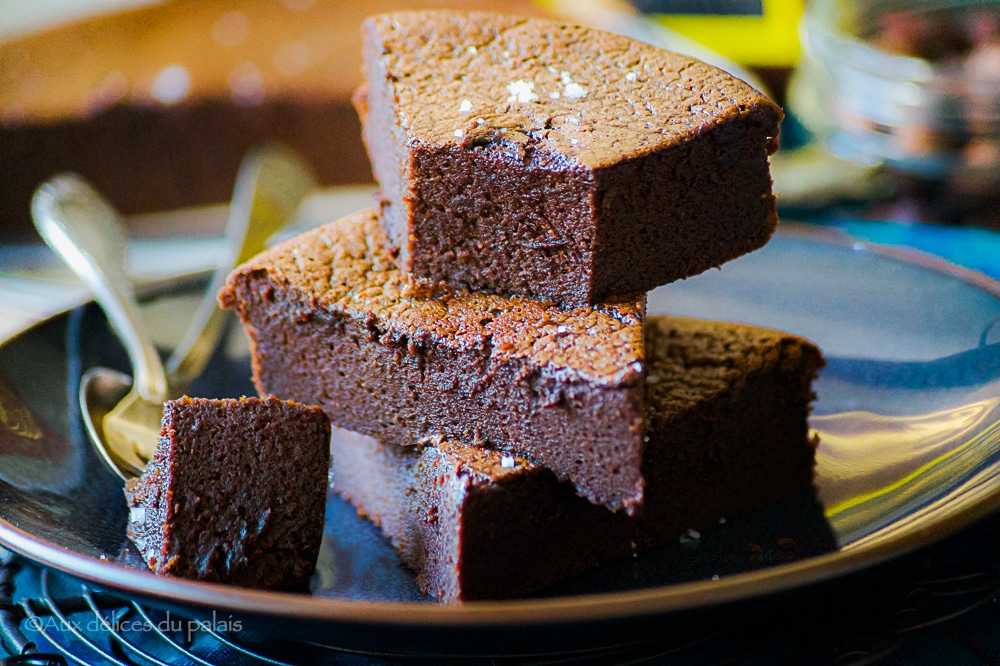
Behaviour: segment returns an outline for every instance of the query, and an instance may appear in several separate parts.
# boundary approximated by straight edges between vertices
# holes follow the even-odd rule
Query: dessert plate
[[[652,292],[649,311],[752,323],[783,329],[813,339],[829,361],[816,384],[817,399],[811,423],[820,438],[815,494],[682,539],[682,543],[601,566],[530,599],[449,606],[425,598],[375,527],[358,517],[350,506],[331,493],[324,544],[311,595],[264,592],[153,576],[142,564],[125,539],[127,512],[119,480],[94,456],[81,427],[76,397],[81,372],[96,364],[125,369],[125,356],[93,303],[48,319],[0,344],[0,543],[36,561],[159,608],[197,617],[226,618],[345,649],[470,654],[505,654],[637,640],[650,626],[726,604],[747,603],[873,565],[949,534],[1000,505],[1000,284],[921,254],[865,245],[825,228],[783,223],[772,242],[761,250],[708,273]],[[253,392],[244,334],[236,325],[191,394],[220,397]],[[165,283],[149,293],[145,311],[165,347],[184,327],[202,283],[189,277]]]

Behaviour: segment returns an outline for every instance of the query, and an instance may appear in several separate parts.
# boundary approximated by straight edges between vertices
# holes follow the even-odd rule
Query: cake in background
[[[338,0],[219,0],[209,3],[190,0],[171,1],[92,18],[0,42],[0,234],[7,238],[31,232],[29,201],[36,186],[56,173],[76,170],[126,214],[228,201],[240,161],[250,147],[269,141],[280,141],[302,154],[325,185],[372,182],[372,176],[360,135],[360,124],[350,102],[351,91],[361,82],[361,42],[357,27],[368,14],[408,8],[440,7],[471,10],[482,5],[474,0],[373,0],[362,4]],[[498,0],[490,8],[501,12],[537,14],[541,11],[531,0]]]

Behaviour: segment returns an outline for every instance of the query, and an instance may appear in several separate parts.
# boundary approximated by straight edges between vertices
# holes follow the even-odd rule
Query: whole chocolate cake
[[[417,571],[420,589],[445,601],[512,598],[529,594],[597,563],[677,540],[690,529],[701,530],[808,490],[812,484],[815,446],[807,427],[814,375],[824,362],[819,350],[803,339],[770,329],[652,315],[647,321],[647,357],[646,452],[642,462],[647,494],[639,516],[616,515],[583,500],[549,471],[524,459],[452,441],[418,447],[402,447],[338,429],[333,434],[334,491],[351,501],[391,539],[405,563]]]
[[[703,271],[764,245],[777,223],[767,157],[776,149],[781,109],[747,84],[705,63],[618,35],[537,18],[441,11],[397,13],[372,17],[363,23],[366,84],[355,96],[374,173],[381,187],[383,215],[390,243],[400,251],[400,267],[411,274],[416,294],[425,295],[458,286],[550,300],[569,306],[598,303],[612,295],[641,292]]]
[[[330,456],[330,423],[322,410],[271,397],[216,400],[185,397],[165,404],[160,444],[142,476],[128,481],[124,490],[130,509],[128,534],[151,569],[160,574],[253,587],[286,590],[305,590],[316,563],[323,534]]]
[[[405,277],[381,240],[377,215],[371,209],[334,222],[280,244],[233,271],[219,299],[224,306],[238,311],[252,342],[254,378],[258,391],[321,406],[336,424],[396,445],[421,445],[447,438],[516,453],[546,466],[562,479],[570,479],[580,494],[609,508],[631,510],[642,501],[643,347],[642,332],[643,296],[568,310],[534,300],[464,292],[424,301],[404,296]]]

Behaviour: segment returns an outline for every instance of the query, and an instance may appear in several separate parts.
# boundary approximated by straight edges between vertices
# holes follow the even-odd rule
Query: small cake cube
[[[125,491],[130,511],[127,533],[150,568],[157,573],[213,582],[279,590],[306,590],[317,560],[323,534],[330,459],[330,422],[322,410],[268,396],[264,398],[219,399],[183,398],[165,403],[159,446],[141,477],[127,481]]]

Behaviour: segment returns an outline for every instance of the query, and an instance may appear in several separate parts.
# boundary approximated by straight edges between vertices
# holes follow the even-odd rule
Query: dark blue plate
[[[386,648],[468,654],[520,651],[636,640],[663,621],[726,603],[749,600],[814,583],[894,557],[950,533],[1000,505],[1000,286],[990,280],[921,255],[873,248],[812,227],[785,224],[768,247],[710,272],[651,293],[650,311],[766,325],[809,337],[823,348],[829,362],[816,385],[818,399],[811,424],[820,436],[816,493],[723,526],[697,540],[601,566],[530,599],[448,606],[425,599],[384,538],[346,503],[331,494],[327,516],[327,533],[311,596],[257,591],[153,576],[129,548],[125,535],[127,513],[119,481],[102,466],[85,439],[75,398],[81,373],[95,364],[126,369],[125,356],[92,303],[46,321],[0,344],[0,543],[47,566],[66,571],[111,591],[190,615],[240,618],[320,642],[352,649]],[[191,394],[216,397],[253,393],[243,331],[236,326]],[[193,310],[202,283],[184,278],[151,291],[144,310],[165,347]],[[777,548],[781,537],[793,537],[796,549]]]

